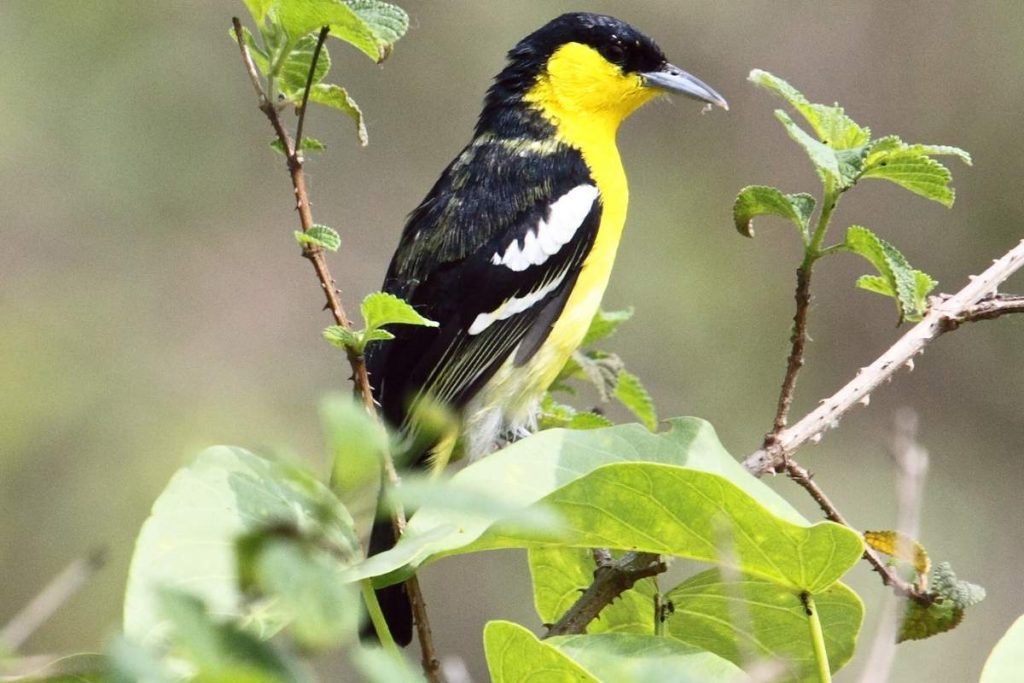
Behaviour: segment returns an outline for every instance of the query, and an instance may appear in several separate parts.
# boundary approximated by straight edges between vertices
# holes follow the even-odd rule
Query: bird
[[[675,93],[727,109],[727,101],[703,81],[669,62],[654,40],[619,18],[577,11],[557,17],[516,43],[487,93],[471,141],[445,169],[423,201],[410,214],[384,280],[383,291],[403,299],[438,326],[397,326],[392,340],[372,343],[367,353],[367,367],[381,415],[405,440],[397,459],[405,467],[440,467],[455,457],[478,458],[535,430],[539,401],[582,340],[598,308],[607,285],[626,218],[629,188],[616,143],[617,128],[639,107],[663,94]],[[380,605],[395,641],[404,646],[412,639],[412,615],[404,584],[378,589]],[[380,509],[370,536],[370,555],[392,548],[396,540],[386,513]],[[431,408],[439,406],[455,415],[454,426],[440,435],[422,427]]]

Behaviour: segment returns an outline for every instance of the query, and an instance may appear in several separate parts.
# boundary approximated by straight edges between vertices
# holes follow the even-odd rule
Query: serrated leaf
[[[321,225],[315,225],[310,227],[308,231],[296,231],[295,235],[300,244],[310,244],[332,252],[336,252],[340,246],[341,241],[340,236],[335,230],[327,226]]]
[[[528,630],[520,625],[505,621],[490,621],[484,628],[484,645],[490,678],[493,683],[529,683],[544,680],[585,683],[600,683],[598,679],[553,646],[540,640]]]
[[[892,245],[878,237],[870,230],[862,226],[851,226],[847,232],[843,248],[864,258],[875,267],[881,279],[875,279],[871,276],[857,280],[857,286],[876,293],[890,296],[895,299],[901,320],[919,320],[923,315],[927,307],[926,296],[936,284],[929,276],[912,268],[902,254]]]
[[[1018,683],[1024,679],[1024,617],[1019,617],[1000,639],[990,653],[982,672],[979,683]]]
[[[740,233],[747,237],[754,237],[753,218],[762,215],[773,215],[788,219],[798,228],[805,237],[808,233],[808,224],[815,207],[815,198],[806,193],[784,194],[776,188],[767,186],[747,186],[740,191],[734,203],[733,212],[735,226]]]
[[[362,146],[366,146],[368,142],[368,134],[366,129],[362,111],[345,89],[338,85],[319,83],[311,89],[309,97],[310,101],[337,109],[345,113],[355,122],[357,137]]]
[[[361,303],[361,310],[366,326],[371,329],[391,324],[403,324],[430,327],[437,327],[438,323],[422,316],[409,303],[394,295],[383,292],[373,292],[366,296]]]
[[[855,149],[866,145],[870,139],[870,130],[857,124],[837,105],[832,106],[810,103],[804,95],[786,81],[763,70],[755,69],[749,75],[750,81],[771,91],[785,100],[802,115],[818,137],[818,142],[838,151]]]
[[[592,583],[596,566],[590,549],[576,548],[544,547],[529,549],[528,554],[535,608],[542,624],[555,623],[578,600],[582,591]],[[613,602],[602,610],[598,618],[589,625],[587,631],[592,634],[612,632],[646,634],[653,634],[655,630],[655,598],[658,592],[654,578],[647,578],[637,582],[632,589],[624,592]]]
[[[839,166],[839,161],[833,149],[815,139],[794,122],[790,116],[783,110],[775,110],[775,116],[783,125],[789,137],[802,147],[807,154],[820,178],[826,183],[833,183],[840,187],[848,186],[843,179],[843,175]]]
[[[712,653],[688,645],[674,639],[650,635],[618,633],[603,633],[594,635],[563,636],[545,639],[590,671],[599,672],[602,681],[618,681],[672,683],[753,683],[752,679],[737,666]]]
[[[763,579],[741,574],[730,577],[715,568],[695,575],[667,593],[665,597],[672,605],[665,622],[666,635],[718,655],[741,666],[755,666],[762,661],[782,663],[785,668],[781,676],[771,680],[799,682],[818,679],[815,675],[815,659],[807,623],[808,617],[799,593]],[[813,596],[823,630],[830,668],[834,673],[850,660],[854,652],[864,613],[863,605],[857,594],[840,582]]]
[[[866,543],[871,547],[880,552],[912,565],[919,575],[925,575],[930,571],[931,563],[926,549],[916,540],[898,531],[887,530],[883,531],[865,531],[863,535]]]
[[[578,411],[572,416],[564,426],[569,429],[582,430],[587,430],[604,428],[613,426],[612,421],[600,414],[589,411]]]
[[[322,151],[326,149],[326,145],[318,140],[307,136],[302,139],[301,146],[301,151]],[[273,149],[283,155],[287,154],[285,147],[279,138],[274,138],[269,144]]]
[[[337,0],[303,0],[299,2],[286,2],[275,0],[272,10],[287,33],[294,38],[318,31],[324,26],[330,26],[329,36],[348,42],[377,62],[381,57],[381,52],[376,37],[364,21],[347,5]]]
[[[654,435],[637,425],[587,431],[549,430],[535,434],[463,469],[448,484],[525,507],[536,504],[553,509],[563,520],[564,530],[555,536],[525,532],[494,517],[465,518],[424,506],[410,519],[406,533],[393,550],[371,557],[353,572],[352,580],[387,575],[375,583],[382,585],[404,579],[416,566],[448,555],[492,549],[548,545],[553,542],[572,547],[603,547],[671,555],[706,561],[738,564],[740,569],[798,589],[818,592],[834,582],[859,559],[864,547],[858,533],[825,521],[810,525],[726,453],[706,424],[695,420],[675,420],[666,434]],[[732,534],[734,552],[724,559],[719,551],[723,534]]]
[[[622,368],[617,375],[617,380],[613,394],[615,398],[646,426],[650,431],[657,431],[658,419],[654,401],[638,377]]]
[[[409,19],[407,13],[398,6],[377,0],[347,0],[346,4],[360,17],[377,40],[380,53],[380,60],[385,59],[390,53],[394,44],[405,35],[409,25]]]
[[[580,344],[580,348],[586,348],[597,342],[611,337],[623,323],[631,319],[634,313],[634,309],[630,307],[622,310],[612,311],[598,310],[593,319],[583,340]]]
[[[620,357],[614,354],[594,350],[585,352],[577,351],[572,354],[571,359],[575,365],[574,374],[565,376],[564,378],[575,377],[585,380],[596,390],[602,402],[607,402],[613,394],[616,386],[619,373],[624,370],[624,365]]]
[[[239,448],[222,446],[203,450],[192,464],[178,470],[157,500],[137,539],[129,573],[124,603],[124,629],[126,636],[145,646],[162,640],[168,624],[161,615],[159,592],[164,588],[179,588],[201,598],[215,614],[245,616],[258,628],[272,632],[282,625],[271,616],[265,623],[247,612],[238,589],[235,543],[236,537],[272,524],[284,524],[301,529],[315,527],[328,536],[336,547],[347,549],[353,559],[361,554],[350,515],[331,493],[308,474],[282,464],[269,461]]]
[[[289,51],[282,63],[278,72],[278,87],[281,94],[296,105],[300,104],[306,87],[311,63],[319,36],[312,34],[308,34],[293,41]],[[312,86],[319,85],[330,69],[331,61],[328,49],[324,45],[319,53],[312,81]]]
[[[353,331],[339,325],[326,327],[322,334],[325,340],[338,348],[345,349],[350,348],[360,352],[365,344],[364,334],[360,331]]]
[[[966,609],[985,599],[985,590],[980,586],[958,579],[948,562],[941,562],[931,570],[930,589],[940,599],[926,607],[911,600],[906,601],[906,609],[897,638],[898,642],[924,639],[953,629],[958,626],[964,617]]]
[[[921,196],[940,203],[947,207],[951,207],[955,198],[955,192],[949,186],[952,176],[951,172],[942,164],[914,148],[905,146],[887,151],[869,153],[866,159],[861,177],[888,180]]]

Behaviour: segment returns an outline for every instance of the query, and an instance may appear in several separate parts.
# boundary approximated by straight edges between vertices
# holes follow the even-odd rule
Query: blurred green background
[[[108,566],[26,645],[25,653],[96,650],[116,627],[133,537],[170,474],[204,446],[219,442],[298,454],[324,467],[316,407],[324,393],[346,387],[347,366],[319,337],[327,321],[310,267],[298,257],[289,181],[227,32],[231,15],[245,13],[241,2],[94,2],[6,0],[0,4],[0,84],[5,95],[0,138],[0,618],[3,623],[69,561],[102,544],[110,549]],[[1024,10],[1015,2],[692,2],[408,1],[413,28],[382,67],[333,42],[333,78],[347,86],[366,112],[371,144],[359,149],[348,120],[328,110],[311,112],[307,131],[330,145],[309,167],[315,217],[341,230],[343,250],[329,259],[350,307],[379,284],[405,217],[469,136],[483,92],[516,40],[564,10],[586,9],[618,15],[655,36],[671,59],[723,92],[733,109],[703,114],[686,99],[650,106],[625,124],[619,140],[632,187],[631,215],[606,305],[636,305],[636,317],[610,344],[647,381],[664,416],[691,414],[709,419],[738,458],[754,449],[770,423],[787,347],[798,240],[786,224],[763,221],[754,241],[737,236],[729,214],[736,191],[745,184],[769,182],[789,192],[818,188],[811,167],[771,115],[779,103],[744,80],[754,66],[784,76],[816,101],[843,103],[856,121],[911,141],[960,145],[975,155],[973,169],[953,163],[958,199],[952,211],[881,183],[867,183],[843,200],[836,229],[862,222],[897,244],[913,263],[953,291],[1024,235],[1019,124],[1024,103]],[[799,454],[850,519],[863,529],[894,525],[893,472],[886,449],[893,411],[907,405],[920,412],[922,441],[932,455],[921,538],[936,559],[950,559],[960,574],[987,587],[989,596],[955,633],[901,646],[893,680],[973,680],[998,636],[1024,608],[1021,487],[1024,477],[1024,318],[977,324],[944,338],[826,439]],[[810,352],[793,412],[799,417],[871,361],[899,335],[892,303],[851,287],[865,268],[849,256],[824,262],[817,283]],[[509,618],[535,626],[523,554],[499,553],[434,565],[424,574],[440,652],[463,655],[476,680],[484,680],[479,629],[489,618]],[[864,565],[849,576],[870,609],[862,640],[869,642],[883,589]],[[802,491],[780,478],[772,484],[815,516]],[[839,680],[854,680],[867,646]],[[1024,290],[1020,276],[1007,289]]]

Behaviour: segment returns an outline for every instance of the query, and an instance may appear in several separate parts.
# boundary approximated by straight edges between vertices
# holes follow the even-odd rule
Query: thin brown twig
[[[260,109],[268,119],[284,149],[302,230],[307,233],[314,225],[306,184],[300,147],[302,128],[318,57],[328,33],[328,27],[322,28],[311,63],[299,119],[296,138],[293,142],[274,105],[267,96],[245,41],[240,20],[235,16],[232,21],[237,40],[247,72],[257,94]],[[421,651],[423,671],[429,681],[440,681],[440,662],[434,646],[424,599],[415,573],[406,582]],[[351,330],[352,324],[344,309],[336,283],[328,268],[323,251],[316,244],[304,243],[301,254],[311,262],[326,299],[326,307],[338,325]],[[365,408],[375,419],[379,420],[364,357],[349,347],[346,352],[352,371],[352,380]],[[401,482],[389,452],[384,453],[382,468],[387,486],[396,487]],[[397,537],[404,533],[406,522],[405,512],[400,504],[392,507],[392,523]]]
[[[763,448],[770,448],[777,442],[779,435],[787,426],[788,414],[793,401],[797,379],[800,371],[804,364],[804,356],[807,338],[807,323],[811,300],[811,279],[813,264],[805,261],[797,270],[797,284],[795,292],[796,308],[793,321],[793,327],[790,340],[791,350],[787,360],[787,367],[777,404],[777,408],[772,430],[765,435]]]
[[[76,559],[45,585],[43,589],[34,597],[0,629],[0,651],[14,652],[41,626],[84,586],[106,562],[106,548],[101,548],[90,552],[87,556]]]
[[[650,553],[636,552],[627,553],[618,560],[610,560],[610,554],[605,554],[598,551],[594,554],[597,565],[592,583],[556,623],[550,626],[544,638],[561,635],[584,634],[587,627],[613,600],[632,587],[639,580],[665,572],[668,567],[659,555]]]
[[[865,402],[872,392],[902,368],[912,366],[913,358],[930,343],[945,333],[956,329],[965,321],[994,319],[1006,314],[1024,312],[1021,297],[996,295],[999,285],[1024,265],[1024,242],[1023,240],[979,275],[973,276],[968,284],[957,293],[946,297],[936,297],[924,318],[870,365],[860,370],[855,378],[794,425],[779,433],[774,443],[753,453],[744,460],[744,466],[757,477],[777,469],[788,456],[808,441],[820,439],[824,432],[836,425],[841,417],[855,405]]]

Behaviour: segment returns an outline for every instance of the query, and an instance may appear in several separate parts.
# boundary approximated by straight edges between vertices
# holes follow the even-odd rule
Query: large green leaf
[[[579,599],[581,592],[593,581],[596,565],[589,549],[580,548],[539,547],[528,550],[535,608],[542,623],[555,623]],[[655,631],[655,598],[657,594],[657,585],[652,577],[640,581],[601,611],[599,618],[588,626],[588,634],[615,632],[652,635]]]
[[[235,447],[219,446],[204,450],[193,463],[179,470],[155,502],[152,512],[139,533],[129,572],[124,607],[124,630],[128,637],[145,645],[161,638],[166,628],[159,601],[160,590],[169,586],[200,597],[215,615],[242,615],[243,603],[239,593],[235,543],[239,536],[271,526],[285,526],[301,530],[314,528],[352,561],[361,554],[350,515],[325,487],[301,472]],[[265,627],[272,630],[282,626],[271,617]]]
[[[992,650],[983,669],[979,683],[1017,683],[1024,680],[1024,615],[1015,621]]]
[[[809,633],[807,615],[799,593],[763,579],[747,575],[726,578],[721,571],[713,569],[697,574],[667,593],[666,598],[674,606],[665,623],[667,635],[716,654],[740,666],[747,667],[764,660],[782,662],[787,669],[786,681],[817,681],[814,655]],[[836,671],[848,662],[853,654],[863,617],[863,604],[854,592],[841,583],[837,583],[813,596],[825,638],[826,651],[832,671]]]
[[[632,426],[580,432],[553,430],[533,436],[463,470],[452,479],[452,487],[467,487],[524,508],[541,501],[561,516],[564,528],[556,535],[544,535],[486,513],[472,517],[426,506],[413,516],[401,541],[390,551],[369,559],[355,570],[353,578],[391,574],[379,583],[398,581],[423,562],[451,554],[510,547],[533,547],[554,542],[563,545],[645,551],[711,561],[722,560],[721,546],[727,543],[740,568],[795,588],[817,592],[834,583],[860,556],[864,549],[859,534],[826,521],[811,526],[774,493],[748,473],[723,450],[707,424],[697,420],[676,420],[668,434],[656,436]]]
[[[595,635],[569,636],[553,638],[546,640],[590,671],[598,672],[604,681],[656,681],[660,683],[748,683],[752,680],[734,664],[710,652],[704,651],[667,637],[618,633],[607,633]]]
[[[536,683],[540,681],[591,683],[600,683],[598,679],[553,646],[541,641],[524,627],[507,621],[491,621],[484,628],[484,647],[492,683]]]
[[[353,45],[376,61],[382,60],[383,54],[379,43],[373,32],[363,19],[351,8],[338,0],[303,0],[299,2],[286,2],[275,0],[271,10],[290,36],[294,39],[320,29],[324,26],[330,26],[330,36],[340,39]]]

